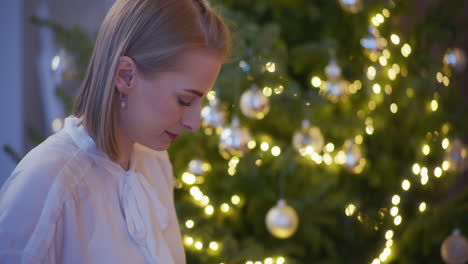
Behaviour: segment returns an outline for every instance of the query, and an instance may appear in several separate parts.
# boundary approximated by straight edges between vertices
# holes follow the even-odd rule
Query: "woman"
[[[147,263],[160,264],[185,263],[185,257],[174,206],[172,168],[166,150],[174,139],[185,130],[194,131],[199,129],[202,98],[212,88],[228,50],[229,32],[220,17],[200,0],[117,0],[106,16],[100,30],[86,76],[76,99],[74,114],[66,119],[64,128],[47,139],[24,157],[0,190],[0,263]]]

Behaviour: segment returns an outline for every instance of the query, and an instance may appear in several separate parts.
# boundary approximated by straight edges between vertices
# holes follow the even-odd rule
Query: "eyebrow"
[[[196,90],[190,89],[184,89],[184,90],[192,93],[200,97],[203,97],[203,93],[200,92]]]

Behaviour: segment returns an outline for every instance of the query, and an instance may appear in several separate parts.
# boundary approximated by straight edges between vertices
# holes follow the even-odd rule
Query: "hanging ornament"
[[[217,129],[221,129],[225,122],[226,118],[226,112],[220,105],[217,98],[213,98],[215,99],[210,100],[208,105],[204,106],[201,112],[202,124],[203,127]]]
[[[343,147],[344,159],[344,164],[343,164],[347,169],[353,173],[360,173],[362,170],[365,164],[365,160],[363,157],[362,152],[360,146],[356,144],[351,140],[346,140]]]
[[[468,147],[462,143],[460,139],[455,139],[450,145],[447,149],[446,153],[445,154],[445,160],[449,162],[449,166],[450,170],[458,172],[461,172],[468,168]]]
[[[269,210],[266,217],[266,225],[268,230],[271,234],[277,238],[284,239],[291,237],[296,231],[298,226],[298,216],[295,210],[291,207],[287,205],[285,200],[281,199],[276,206]]]
[[[380,37],[380,35],[377,29],[369,25],[368,30],[369,35],[365,37],[360,40],[361,46],[365,49],[365,53],[372,59],[374,58],[377,59],[380,55],[387,45],[387,42],[385,38]]]
[[[347,11],[347,12],[355,14],[356,13],[362,10],[362,0],[339,0],[339,2],[343,10]]]
[[[326,81],[323,85],[321,90],[326,96],[328,98],[332,101],[335,102],[341,99],[346,97],[347,93],[347,89],[349,84],[347,81],[343,80],[332,80],[330,81]]]
[[[253,84],[250,89],[244,92],[241,97],[240,103],[240,107],[244,115],[250,118],[260,120],[264,118],[269,111],[270,107],[269,98],[265,96],[256,84]]]
[[[302,128],[294,133],[292,141],[294,148],[302,155],[312,154],[312,152],[319,153],[322,151],[324,144],[324,138],[319,128],[314,126],[310,127],[310,122],[307,120],[302,120]]]
[[[194,159],[190,161],[188,165],[188,171],[193,174],[196,175],[201,176],[205,176],[211,169],[212,168],[210,164],[199,159]]]
[[[234,116],[230,125],[222,129],[219,142],[219,152],[223,158],[228,159],[233,156],[242,157],[245,152],[247,151],[248,147],[247,145],[250,140],[250,134],[247,128],[240,126],[240,122],[237,116]]]
[[[459,72],[463,71],[466,65],[466,57],[465,53],[462,49],[458,48],[448,49],[443,58],[443,60],[444,64],[449,66]]]
[[[337,63],[335,59],[331,59],[329,63],[325,68],[325,72],[328,78],[326,82],[322,83],[320,93],[325,95],[331,101],[335,102],[346,97],[348,93],[348,87],[349,83],[342,78],[341,73],[341,69]]]
[[[468,242],[466,238],[460,234],[460,231],[456,228],[449,237],[445,239],[441,246],[441,256],[445,263],[450,264],[462,264],[468,262]]]

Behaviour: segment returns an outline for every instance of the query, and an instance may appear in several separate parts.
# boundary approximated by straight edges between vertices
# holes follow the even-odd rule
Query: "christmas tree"
[[[266,1],[226,0],[207,3],[226,18],[234,33],[233,55],[223,68],[214,88],[206,97],[206,104],[202,111],[202,129],[196,133],[181,135],[169,149],[176,180],[175,201],[189,263],[266,263],[441,263],[465,263],[468,259],[468,244],[462,236],[468,234],[468,196],[466,176],[468,150],[464,142],[468,131],[467,106],[463,102],[460,81],[466,62],[465,52],[455,44],[468,23],[461,12],[464,2],[460,0],[434,2],[424,8],[401,1],[321,0]],[[48,21],[34,20],[38,24],[52,27],[68,53],[77,59],[78,68],[84,70],[92,42],[77,29],[68,30]],[[419,14],[417,18],[408,21],[409,14]],[[60,89],[66,103],[68,96]]]

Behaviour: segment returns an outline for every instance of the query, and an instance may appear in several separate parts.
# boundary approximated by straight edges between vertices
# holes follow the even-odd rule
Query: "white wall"
[[[23,0],[3,0],[0,10],[0,75],[1,84],[0,93],[0,119],[1,123],[0,130],[0,145],[2,145],[2,149],[0,149],[0,185],[14,168],[16,164],[3,152],[3,144],[8,144],[17,150],[21,150],[23,145],[23,124],[22,122],[23,108],[22,100],[23,96],[23,8]]]

